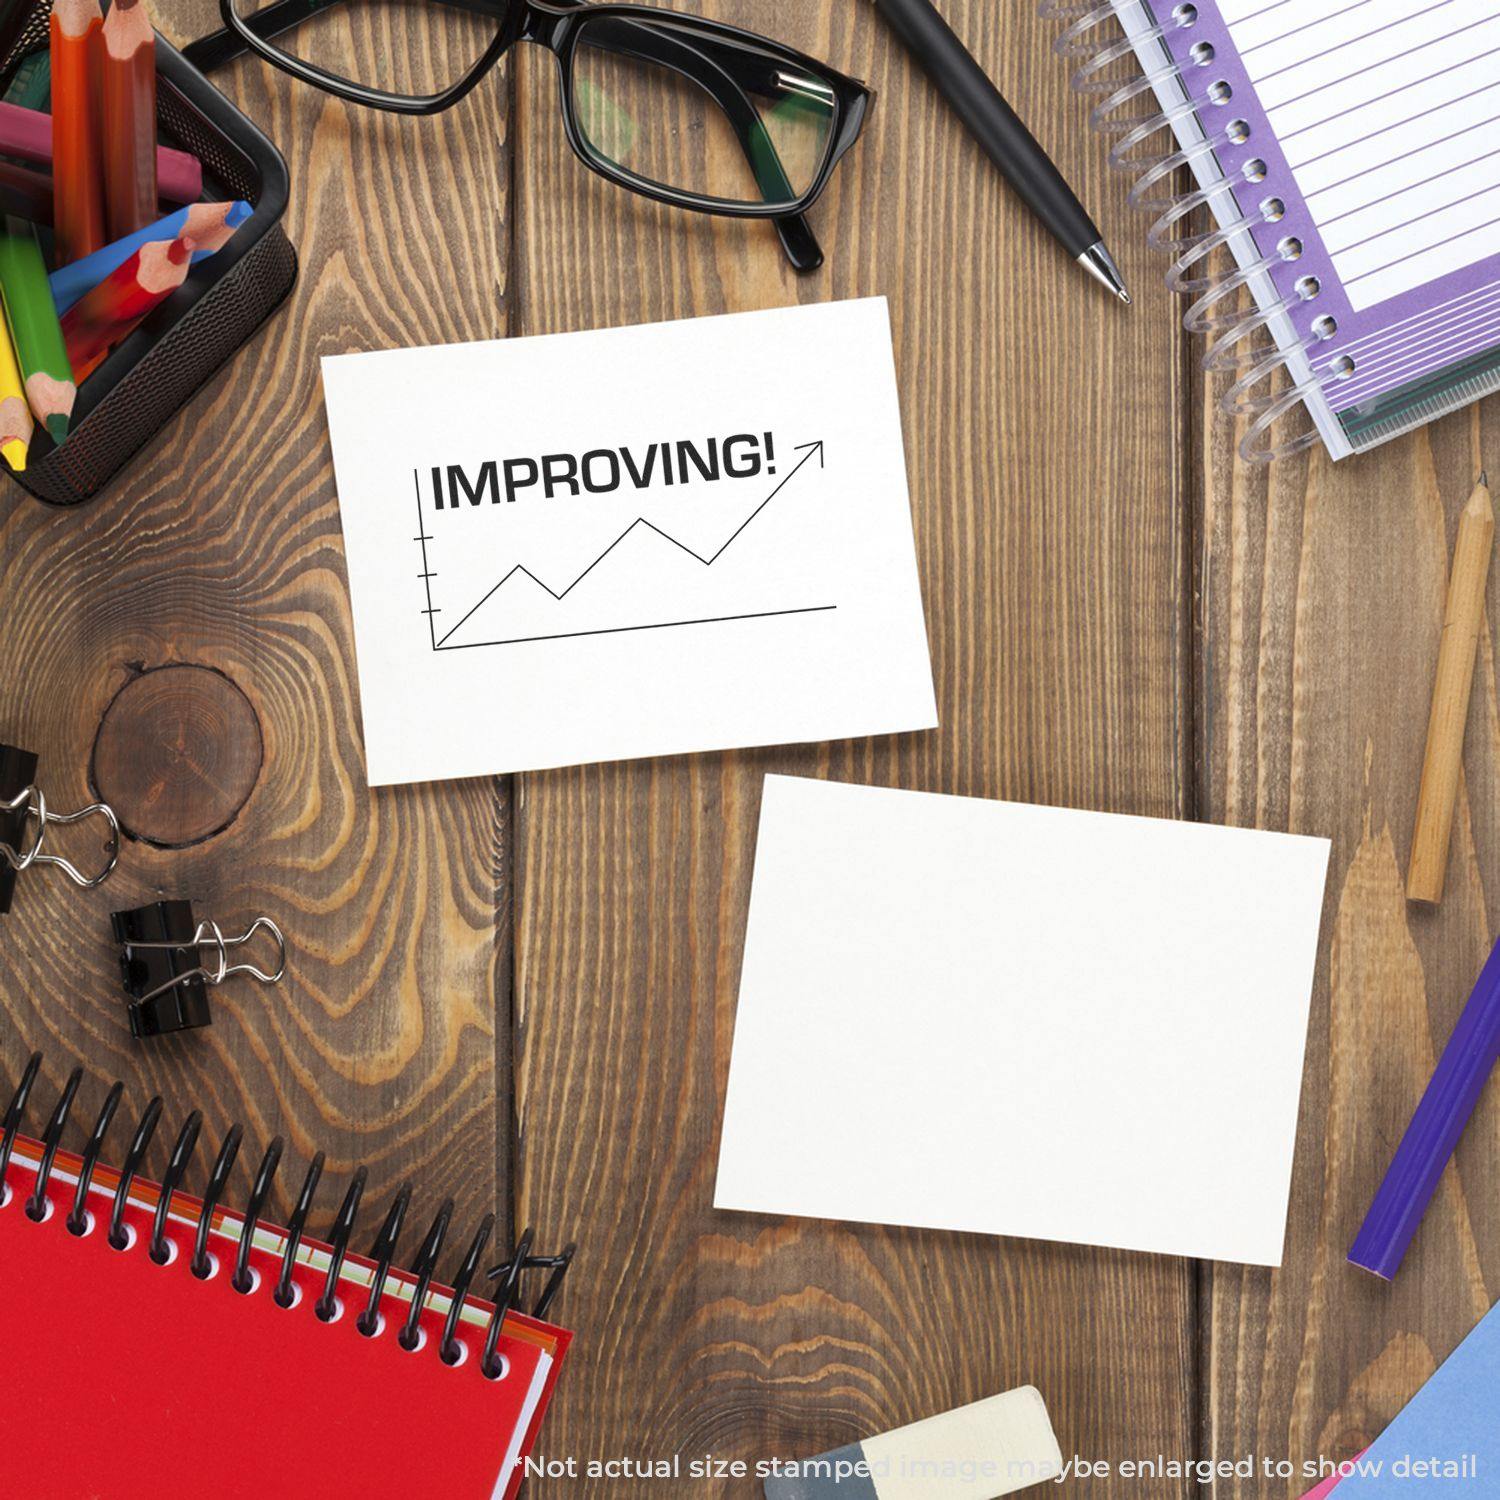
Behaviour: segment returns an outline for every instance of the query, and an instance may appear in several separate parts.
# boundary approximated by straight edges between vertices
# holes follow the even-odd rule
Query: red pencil
[[[157,241],[147,243],[66,312],[61,322],[68,355],[76,380],[81,382],[142,319],[185,280],[195,242],[186,235],[169,242]]]
[[[98,0],[53,0],[50,24],[50,63],[53,119],[53,159],[56,204],[55,221],[57,262],[67,263],[92,253],[107,242],[99,145],[100,120],[97,105],[101,19]]]
[[[156,90],[155,38],[145,0],[114,0],[102,27],[102,129],[104,190],[108,239],[120,239],[157,219]]]
[[[45,225],[54,223],[55,210],[53,183],[49,177],[0,158],[0,212],[11,213],[37,224]]]

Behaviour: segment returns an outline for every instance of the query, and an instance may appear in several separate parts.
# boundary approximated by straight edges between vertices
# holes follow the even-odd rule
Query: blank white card
[[[1312,982],[1330,844],[1322,839],[770,776],[765,787],[715,1201],[718,1208],[1011,1235],[1267,1265],[1281,1260]]]

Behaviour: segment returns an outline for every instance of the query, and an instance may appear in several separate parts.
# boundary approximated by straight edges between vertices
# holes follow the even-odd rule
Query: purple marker
[[[1483,969],[1349,1253],[1348,1261],[1388,1280],[1393,1278],[1500,1055],[1500,945],[1498,941]]]

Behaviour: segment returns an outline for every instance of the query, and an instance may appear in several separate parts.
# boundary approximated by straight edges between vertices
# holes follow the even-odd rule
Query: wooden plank
[[[583,1247],[561,1315],[582,1333],[541,1446],[553,1458],[803,1456],[1031,1380],[1046,1393],[1065,1449],[1094,1457],[1193,1451],[1194,1269],[1186,1262],[984,1238],[719,1214],[710,1207],[761,779],[770,770],[1166,815],[1188,811],[1188,661],[1182,388],[1175,312],[1099,150],[1031,7],[951,3],[947,13],[1018,99],[1107,226],[1140,299],[1131,313],[1107,302],[1023,213],[866,7],[745,2],[731,16],[868,79],[880,92],[869,130],[814,217],[829,256],[824,272],[800,282],[784,266],[769,228],[705,221],[635,201],[583,171],[562,140],[550,61],[526,58],[518,98],[516,332],[539,333],[881,292],[891,296],[917,535],[943,729],[923,736],[571,770],[521,777],[517,798],[517,980],[518,1210],[552,1237],[577,1232]],[[537,1498],[639,1494],[629,1481],[584,1478],[534,1482]],[[684,1481],[673,1493],[745,1495],[745,1479]],[[1137,1486],[1141,1496],[1180,1494],[1171,1482]]]
[[[86,801],[93,744],[107,711],[114,729],[100,770],[128,803],[136,830],[109,885],[81,894],[54,875],[33,873],[0,933],[3,1075],[10,1080],[31,1048],[48,1052],[35,1125],[75,1059],[89,1070],[79,1104],[81,1133],[114,1076],[125,1077],[132,1111],[160,1090],[167,1110],[147,1167],[159,1174],[178,1122],[195,1103],[208,1119],[194,1185],[231,1119],[246,1122],[245,1152],[229,1196],[242,1198],[262,1144],[277,1131],[289,1142],[273,1210],[286,1214],[308,1157],[325,1148],[329,1169],[313,1223],[320,1229],[355,1162],[370,1164],[370,1193],[356,1239],[363,1242],[403,1178],[416,1180],[415,1218],[447,1192],[459,1197],[462,1227],[494,1204],[498,1186],[495,1068],[507,1066],[508,1033],[494,1019],[509,971],[507,799],[493,783],[372,793],[364,785],[352,636],[317,357],[349,349],[492,336],[505,331],[506,92],[499,81],[438,122],[408,122],[343,107],[266,66],[243,62],[219,82],[286,153],[294,185],[287,225],[303,266],[295,293],[267,330],[170,425],[125,481],[77,512],[52,512],[10,488],[0,504],[4,671],[0,676],[0,731],[41,753],[46,787],[57,806]],[[187,894],[227,928],[263,911],[285,926],[293,955],[282,987],[225,986],[212,1029],[148,1045],[129,1040],[107,913],[163,894]],[[190,37],[210,20],[204,7],[175,0],[160,8],[169,34]],[[333,20],[329,56],[369,64],[370,39]]]
[[[1485,454],[1500,452],[1500,402],[1492,400],[1366,456],[1333,465],[1320,452],[1255,471],[1234,462],[1228,419],[1206,419],[1202,548],[1203,646],[1201,774],[1207,819],[1331,836],[1333,849],[1307,1062],[1286,1258],[1280,1273],[1213,1267],[1204,1326],[1210,1421],[1205,1446],[1222,1456],[1347,1460],[1376,1437],[1500,1292],[1499,1213],[1492,1188],[1500,1130],[1500,1098],[1487,1095],[1399,1277],[1389,1286],[1346,1265],[1345,1254],[1495,935],[1489,892],[1500,872],[1494,582],[1480,650],[1445,899],[1437,909],[1407,904],[1404,888],[1450,553],[1458,518]],[[1307,1485],[1302,1477],[1223,1486],[1224,1495],[1299,1495]]]

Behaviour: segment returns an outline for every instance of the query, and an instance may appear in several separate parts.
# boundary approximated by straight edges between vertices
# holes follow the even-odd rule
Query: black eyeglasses
[[[550,0],[349,0],[281,0],[257,10],[251,0],[219,0],[226,28],[187,46],[187,58],[205,72],[250,50],[306,83],[358,104],[409,115],[435,114],[461,101],[517,41],[548,47],[558,61],[566,139],[585,165],[614,183],[651,199],[707,214],[773,220],[792,266],[805,273],[821,266],[822,252],[805,216],[858,136],[873,95],[864,85],[789,47],[735,27],[645,6]],[[332,72],[315,60],[333,55],[361,77]]]

